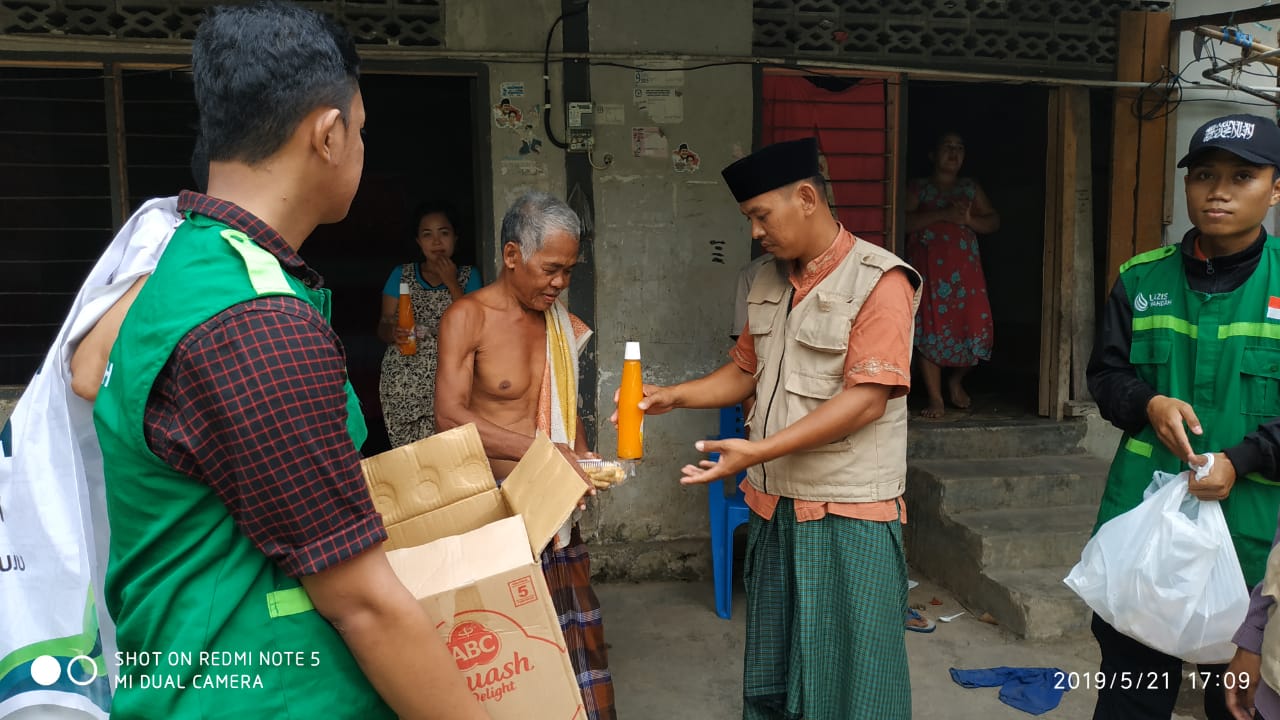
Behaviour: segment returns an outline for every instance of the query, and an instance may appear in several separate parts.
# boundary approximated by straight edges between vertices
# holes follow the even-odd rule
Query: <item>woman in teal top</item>
[[[415,263],[407,263],[392,270],[384,287],[378,337],[388,345],[381,365],[380,400],[388,436],[392,447],[398,447],[434,434],[434,402],[438,349],[436,334],[441,316],[454,300],[481,287],[481,278],[477,269],[468,265],[456,266],[452,259],[457,240],[452,213],[440,205],[422,204],[415,213],[415,242],[421,251],[422,259]],[[398,328],[397,315],[401,283],[408,283],[414,312],[417,352],[413,355],[402,355],[397,345],[398,335],[407,332]]]

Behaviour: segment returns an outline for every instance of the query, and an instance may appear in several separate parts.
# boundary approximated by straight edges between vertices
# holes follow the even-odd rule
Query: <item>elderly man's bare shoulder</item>
[[[501,311],[500,300],[502,299],[487,286],[471,293],[464,295],[453,302],[447,309],[442,317],[441,324],[461,324],[469,328],[478,330],[487,316]]]

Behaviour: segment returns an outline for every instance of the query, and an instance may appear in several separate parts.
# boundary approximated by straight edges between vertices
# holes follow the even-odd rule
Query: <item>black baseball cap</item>
[[[1195,157],[1208,150],[1219,149],[1229,152],[1252,164],[1263,166],[1267,165],[1280,167],[1280,128],[1275,121],[1261,116],[1246,114],[1234,114],[1213,119],[1199,127],[1192,136],[1187,153],[1177,164],[1179,168],[1188,167]]]

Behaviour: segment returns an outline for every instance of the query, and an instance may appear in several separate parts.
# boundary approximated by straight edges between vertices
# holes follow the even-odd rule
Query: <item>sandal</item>
[[[907,608],[907,620],[905,623],[905,630],[923,633],[932,633],[936,628],[936,623],[926,618],[920,613],[912,608]],[[922,625],[913,625],[911,621],[925,623]]]

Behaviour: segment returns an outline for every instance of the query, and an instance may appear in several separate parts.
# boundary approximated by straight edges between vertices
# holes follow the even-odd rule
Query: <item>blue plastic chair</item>
[[[749,512],[742,492],[738,487],[746,473],[742,472],[734,479],[733,494],[726,497],[723,479],[708,483],[708,505],[710,520],[716,612],[722,619],[730,619],[733,587],[733,557],[735,528],[749,520]],[[721,409],[720,420],[720,434],[714,439],[737,438],[745,437],[742,407],[738,405]],[[709,460],[718,461],[718,453],[709,453]]]

